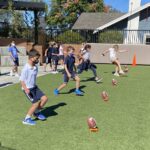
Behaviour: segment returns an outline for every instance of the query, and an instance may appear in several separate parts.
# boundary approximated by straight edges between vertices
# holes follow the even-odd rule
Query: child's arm
[[[23,81],[21,81],[22,88],[24,89],[25,93],[29,94],[30,92],[30,91],[26,86],[25,82]]]
[[[69,72],[66,64],[65,63],[64,67],[68,77],[70,78],[71,76],[70,72]]]
[[[102,56],[106,56],[104,55],[109,52],[109,50],[105,50],[102,52]]]
[[[46,49],[45,52],[44,56],[48,55],[47,54],[48,49]]]
[[[22,52],[17,49],[17,47],[15,47],[17,51],[17,53],[22,54],[20,55],[24,55]]]
[[[119,50],[118,52],[122,53],[123,52],[128,52],[128,50]]]

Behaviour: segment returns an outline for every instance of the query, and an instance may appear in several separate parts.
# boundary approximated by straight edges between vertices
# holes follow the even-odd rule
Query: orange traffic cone
[[[134,54],[132,65],[132,66],[136,66],[136,54]]]

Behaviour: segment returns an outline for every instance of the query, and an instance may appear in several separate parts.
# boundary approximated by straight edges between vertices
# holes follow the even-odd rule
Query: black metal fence
[[[106,43],[131,44],[146,44],[150,45],[150,30],[106,30],[100,31],[94,34],[93,31],[94,30],[77,30],[57,29],[53,29],[49,28],[51,29],[44,29],[46,30],[40,29],[38,30],[39,34],[38,33],[39,39],[39,43],[47,43],[47,42],[52,40],[57,41],[59,41],[63,43],[78,44],[83,42],[96,43]],[[24,38],[28,40],[34,42],[34,38],[35,34],[34,33],[34,29],[30,29],[25,28],[27,29],[20,29],[21,33],[17,34],[11,29],[11,33],[7,30],[8,33],[6,33],[6,30],[0,30],[0,36],[7,37]]]

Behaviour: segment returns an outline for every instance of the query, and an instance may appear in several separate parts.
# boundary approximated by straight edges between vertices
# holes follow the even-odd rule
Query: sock
[[[29,118],[31,118],[31,116],[27,114],[25,118],[25,120]]]

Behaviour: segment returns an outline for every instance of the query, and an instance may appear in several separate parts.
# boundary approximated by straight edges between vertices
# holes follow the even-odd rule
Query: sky
[[[104,0],[104,2],[106,5],[110,5],[114,8],[116,8],[116,9],[121,11],[122,12],[128,12],[129,0]],[[150,0],[141,0],[142,5],[146,4],[146,3],[150,2]]]
[[[121,11],[122,12],[128,12],[128,8],[129,0],[104,0],[104,3],[107,5],[111,5],[112,7],[117,9]],[[140,0],[142,1],[142,5],[146,4],[146,3],[150,2],[150,0]],[[44,0],[45,2],[49,2],[51,0]]]

